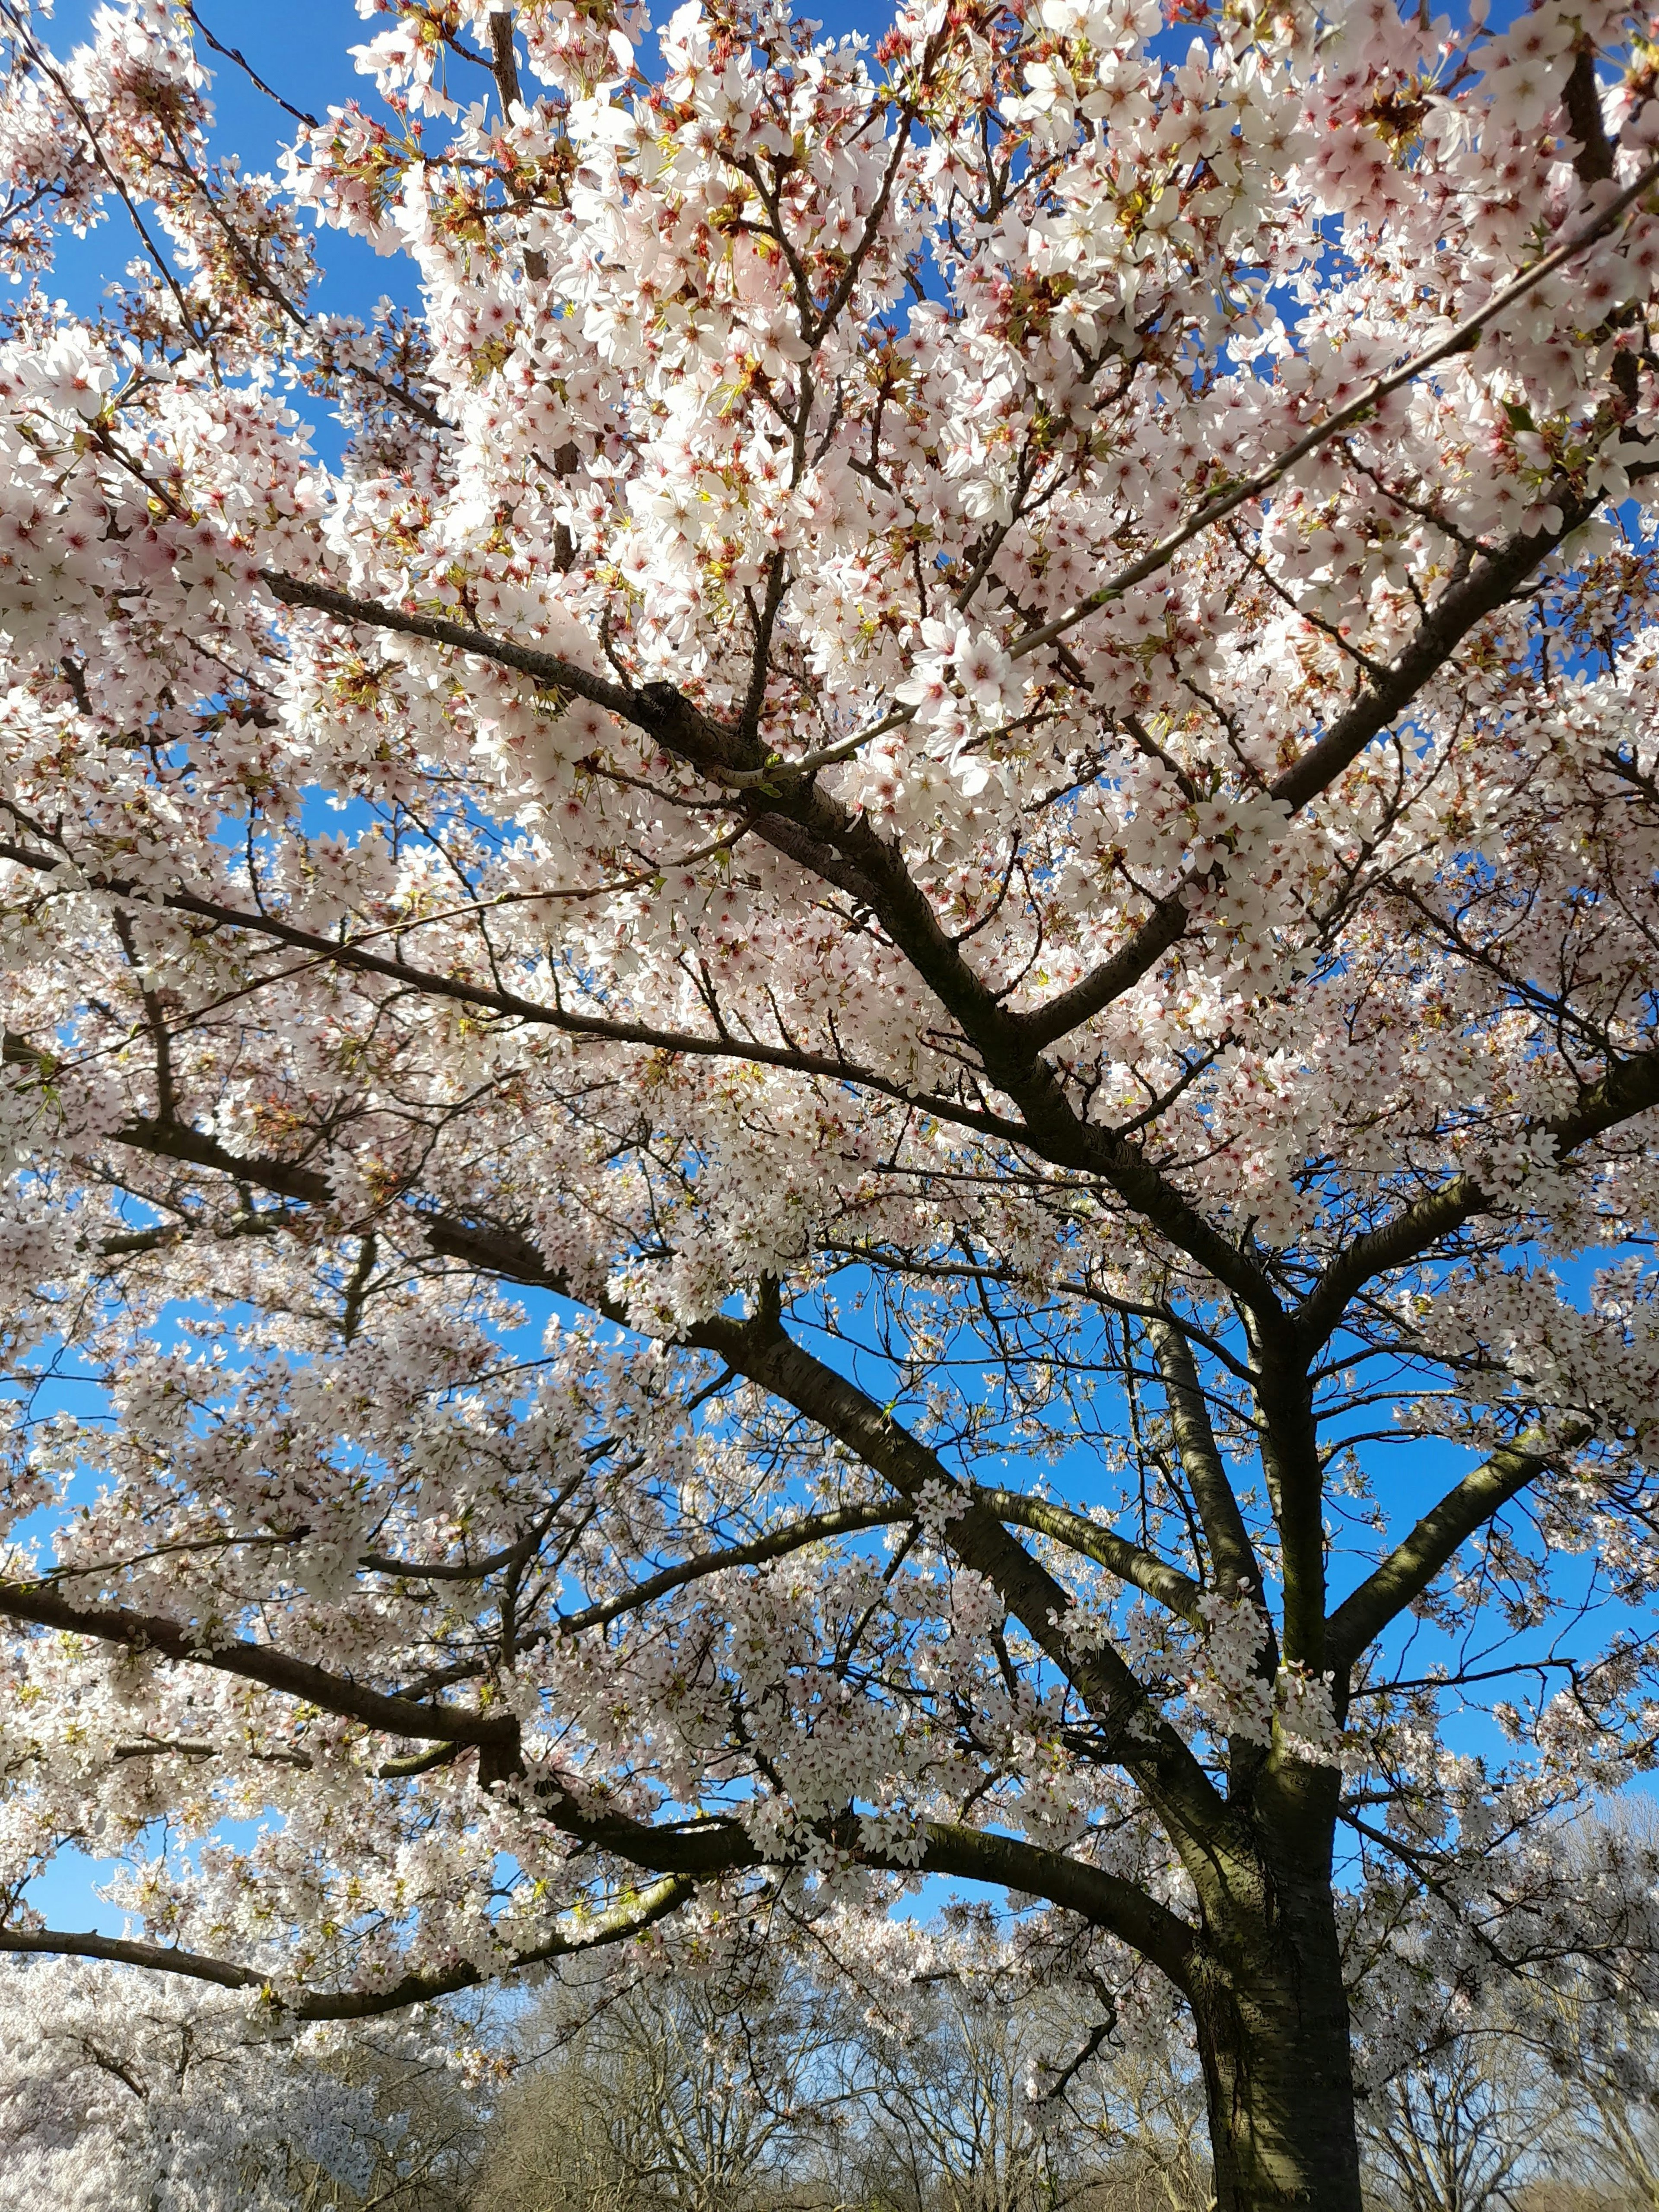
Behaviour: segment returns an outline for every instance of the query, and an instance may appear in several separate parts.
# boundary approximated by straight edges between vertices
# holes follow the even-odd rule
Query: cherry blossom
[[[373,2091],[331,2063],[315,2031],[300,2039],[250,2014],[238,2001],[125,1970],[44,1960],[13,1966],[0,2004],[0,2204],[14,2212],[49,2205],[64,2212],[119,2212],[138,2202],[161,2212],[290,2212],[315,2177],[362,2192],[373,2178],[374,2148],[395,2133],[376,2112]]]
[[[0,254],[20,279],[0,332],[0,781],[5,1401],[0,1948],[74,1954],[93,1941],[40,1923],[28,1883],[67,1844],[112,1859],[128,1932],[93,1955],[206,1983],[301,2027],[389,2012],[595,1948],[665,1972],[751,1921],[894,1981],[915,1954],[894,1909],[933,1876],[1018,1900],[1006,1941],[1036,1975],[1188,2011],[1209,2100],[1219,2203],[1358,2208],[1354,2078],[1426,1946],[1524,1971],[1615,1939],[1549,1903],[1565,1818],[1653,1764],[1656,1004],[1659,174],[1653,26],[1606,0],[1544,0],[1497,32],[1410,10],[1076,0],[902,7],[878,38],[830,38],[775,7],[388,0],[270,174],[218,147],[207,36],[161,0],[102,8],[74,52],[4,0]],[[404,264],[415,310],[318,305],[334,232]],[[55,238],[105,225],[114,289],[91,316],[52,296]]]

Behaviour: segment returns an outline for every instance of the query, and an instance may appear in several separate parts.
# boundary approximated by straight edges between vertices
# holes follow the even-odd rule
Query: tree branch
[[[973,1485],[969,1493],[1004,1522],[1025,1528],[1099,1564],[1119,1580],[1135,1587],[1170,1611],[1197,1626],[1202,1625],[1197,1602],[1202,1593],[1199,1583],[1152,1552],[1128,1540],[1069,1509],[1043,1498],[999,1487]]]
[[[764,1311],[745,1322],[717,1316],[690,1331],[688,1340],[714,1352],[842,1442],[911,1503],[927,1508],[930,1494],[948,1515],[945,1542],[963,1564],[986,1578],[1038,1646],[1078,1691],[1102,1729],[1109,1755],[1130,1769],[1177,1838],[1212,1836],[1229,1819],[1224,1802],[1180,1736],[1166,1724],[1130,1667],[1110,1644],[1078,1649],[1060,1625],[1073,1603],[1069,1593],[1005,1529],[993,1509],[867,1395],[792,1341],[775,1314]]]
[[[1262,1571],[1217,1443],[1206,1400],[1188,1338],[1173,1320],[1152,1319],[1146,1323],[1163,1381],[1178,1455],[1191,1489],[1218,1587],[1228,1595],[1237,1595],[1248,1587],[1264,1612]]]
[[[471,1220],[453,1214],[416,1211],[404,1217],[416,1228],[433,1253],[506,1280],[570,1297],[620,1325],[626,1322],[625,1310],[600,1294],[577,1297],[563,1272],[552,1267],[529,1238],[502,1225]],[[233,1183],[252,1185],[276,1195],[324,1208],[334,1203],[335,1193],[326,1176],[299,1163],[233,1152],[213,1138],[184,1123],[163,1124],[140,1118],[115,1133],[112,1141],[152,1157],[173,1160],[222,1175]]]
[[[1391,1220],[1358,1238],[1325,1268],[1294,1316],[1294,1326],[1310,1357],[1339,1326],[1350,1300],[1371,1278],[1410,1263],[1472,1217],[1492,1209],[1497,1201],[1472,1175],[1461,1174],[1406,1206]],[[1558,1162],[1591,1139],[1659,1105],[1659,1050],[1618,1060],[1596,1081],[1584,1087],[1577,1104],[1568,1113],[1523,1122],[1516,1133],[1522,1142],[1541,1134],[1553,1138]]]
[[[0,1929],[0,1953],[88,1958],[164,1972],[231,1990],[259,1992],[260,2002],[300,2021],[356,2021],[372,2018],[472,1988],[496,1978],[472,1963],[464,1963],[439,1974],[410,1974],[380,1989],[283,1996],[259,1972],[222,1960],[166,1945],[53,1930],[30,1931]],[[670,1875],[605,1910],[580,1917],[573,1934],[558,1933],[532,1948],[514,1951],[507,1972],[612,1945],[639,1935],[675,1911],[695,1893],[695,1883],[684,1876]]]
[[[894,944],[962,1028],[992,1084],[1016,1102],[1023,1119],[1018,1126],[937,1099],[913,1099],[884,1079],[810,1056],[726,1040],[684,1040],[586,1017],[556,1017],[550,1010],[482,994],[492,1010],[666,1051],[705,1051],[865,1084],[945,1118],[1027,1145],[1053,1164],[1097,1174],[1272,1328],[1283,1319],[1267,1276],[1206,1221],[1133,1145],[1078,1115],[1058,1075],[1040,1056],[1041,1040],[971,968],[906,868],[898,846],[816,787],[812,779],[768,753],[757,735],[710,720],[667,683],[628,690],[547,653],[443,618],[411,614],[312,582],[267,572],[264,580],[279,598],[350,621],[412,635],[492,660],[601,705],[645,731],[659,745],[722,787],[756,793],[752,831],[805,868],[869,904]],[[392,962],[385,970],[416,988],[462,991]],[[309,949],[335,957],[325,939]],[[374,956],[357,954],[347,964],[368,964]],[[1528,541],[1541,559],[1544,540]]]
[[[688,1583],[720,1571],[769,1562],[834,1536],[890,1525],[912,1517],[907,1510],[886,1503],[841,1509],[811,1516],[745,1544],[720,1552],[698,1554],[605,1600],[556,1620],[550,1632],[562,1636],[574,1635],[612,1621],[627,1613],[639,1610]]]
[[[269,914],[232,908],[185,892],[156,895],[134,883],[88,874],[94,887],[107,894],[269,939],[334,966],[386,979],[415,991],[572,1036],[648,1049],[678,1057],[732,1059],[869,1089],[919,1111],[1012,1142],[1024,1141],[1021,1125],[944,1097],[911,1093],[878,1073],[832,1056],[727,1036],[706,1036],[568,1011],[496,987],[475,984],[291,924]],[[69,860],[0,840],[0,860],[50,875],[74,865]]]
[[[1018,638],[1011,651],[1020,657],[1062,636],[1087,616],[1161,570],[1184,545],[1282,481],[1303,459],[1371,414],[1382,401],[1443,362],[1476,347],[1492,323],[1565,264],[1605,236],[1624,214],[1659,180],[1659,161],[1654,161],[1589,221],[1510,281],[1449,332],[1399,367],[1377,377],[1358,395],[1317,423],[1252,476],[1203,501],[1188,520],[1066,613]]]
[[[1269,794],[1295,813],[1325,790],[1405,709],[1472,629],[1507,601],[1527,576],[1594,510],[1595,501],[1571,502],[1559,532],[1517,533],[1498,551],[1480,560],[1467,576],[1447,588],[1397,656],[1297,762],[1269,786]],[[1084,978],[1043,1005],[1018,1018],[1032,1047],[1043,1048],[1099,1013],[1141,978],[1185,935],[1192,918],[1181,896],[1182,885],[1162,898],[1130,941]]]
[[[510,1717],[491,1717],[462,1708],[429,1705],[385,1694],[270,1647],[222,1639],[224,1632],[205,1624],[185,1624],[112,1606],[71,1603],[54,1587],[0,1581],[0,1617],[117,1644],[125,1649],[240,1677],[395,1736],[492,1747],[516,1741],[516,1723]]]
[[[1370,1575],[1328,1616],[1325,1656],[1335,1675],[1339,1697],[1346,1699],[1347,1675],[1374,1637],[1427,1589],[1464,1541],[1568,1450],[1583,1443],[1591,1432],[1588,1425],[1577,1425],[1553,1445],[1535,1432],[1500,1450],[1468,1474],[1425,1516]]]

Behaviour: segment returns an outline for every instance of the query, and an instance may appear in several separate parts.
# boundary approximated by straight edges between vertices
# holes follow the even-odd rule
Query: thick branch
[[[1595,48],[1587,41],[1579,47],[1566,85],[1564,101],[1571,132],[1579,149],[1574,160],[1574,169],[1583,185],[1590,185],[1609,180],[1615,173],[1614,150],[1607,137],[1596,72]]]
[[[1062,1854],[1012,1838],[951,1823],[927,1822],[921,1871],[945,1877],[981,1881],[1040,1897],[1114,1933],[1186,1987],[1194,1947],[1188,1924],[1132,1883]],[[173,1974],[233,1990],[258,1991],[263,2001],[301,2021],[362,2020],[448,1996],[500,1977],[470,1962],[430,1975],[410,1974],[379,1989],[281,1996],[258,1970],[173,1947],[85,1933],[0,1929],[0,1953],[87,1957]],[[679,1909],[696,1891],[693,1876],[673,1872],[600,1912],[582,1916],[570,1934],[562,1930],[503,1961],[500,1974],[629,1940]],[[605,1847],[647,1866],[674,1850],[669,1833],[632,1821],[592,1822],[577,1819],[572,1831],[587,1833],[601,1826],[618,1833]],[[710,1824],[710,1871],[734,1871],[763,1863],[738,1823]],[[885,1864],[883,1856],[859,1846],[855,1814],[835,1822],[836,1841],[866,1863]]]
[[[488,1746],[515,1741],[516,1723],[509,1717],[489,1717],[463,1708],[430,1705],[383,1693],[271,1647],[226,1639],[222,1631],[112,1606],[74,1603],[62,1595],[61,1586],[0,1582],[0,1617],[110,1643],[136,1652],[150,1652],[174,1662],[198,1665],[246,1680],[395,1736]]]
[[[1016,1838],[953,1823],[927,1821],[920,1872],[1004,1885],[1076,1912],[1091,1924],[1109,1929],[1181,1982],[1193,1943],[1185,1923],[1134,1884],[1072,1856]],[[516,1785],[561,1830],[642,1869],[698,1871],[708,1875],[769,1864],[739,1822],[723,1818],[671,1827],[585,1809],[556,1784],[530,1778]],[[825,1839],[860,1863],[878,1866],[898,1863],[863,1841],[859,1816],[850,1809],[823,1826]]]
[[[557,655],[440,617],[418,614],[350,594],[314,580],[266,571],[260,579],[276,599],[284,604],[321,612],[343,622],[361,623],[472,654],[530,677],[539,686],[583,698],[649,731],[661,717],[653,714],[650,697],[592,673]]]
[[[1553,1446],[1534,1433],[1500,1449],[1469,1473],[1422,1518],[1381,1564],[1329,1616],[1325,1656],[1335,1675],[1339,1696],[1345,1692],[1347,1674],[1374,1637],[1428,1588],[1464,1542],[1556,1461],[1562,1450],[1573,1449],[1590,1433],[1587,1426],[1577,1426]]]
[[[1193,1496],[1218,1589],[1234,1595],[1248,1587],[1260,1601],[1264,1588],[1261,1569],[1217,1443],[1207,1403],[1188,1337],[1175,1322],[1156,1319],[1147,1324],[1163,1381],[1177,1453]]]
[[[1133,1670],[1109,1644],[1079,1649],[1059,1624],[1073,1606],[1070,1595],[1004,1528],[992,1507],[957,1480],[946,1465],[858,1387],[792,1342],[775,1313],[764,1312],[747,1323],[716,1317],[690,1332],[690,1341],[710,1349],[843,1443],[911,1503],[926,1507],[932,1499],[948,1514],[944,1540],[964,1565],[984,1577],[1038,1647],[1077,1688],[1101,1727],[1110,1753],[1133,1773],[1177,1838],[1208,1836],[1226,1820],[1226,1806],[1185,1744],[1161,1717]]]
[[[1059,1852],[1048,1850],[1005,1835],[951,1824],[928,1822],[923,1870],[956,1878],[984,1881],[1040,1896],[1113,1933],[1161,1969],[1182,1990],[1189,1989],[1195,1946],[1193,1929],[1134,1884]]]
[[[1197,1607],[1201,1588],[1193,1578],[1146,1549],[1049,1500],[999,1487],[974,1486],[970,1493],[1004,1522],[1028,1528],[1097,1564],[1121,1581],[1138,1589],[1171,1612],[1197,1626],[1202,1621]]]
[[[557,1936],[544,1947],[516,1954],[520,1965],[626,1936],[672,1911],[690,1893],[696,1881],[763,1863],[744,1828],[736,1821],[714,1820],[655,1825],[583,1803],[555,1776],[526,1776],[520,1758],[518,1723],[383,1695],[276,1651],[240,1644],[210,1649],[171,1622],[109,1607],[70,1606],[48,1593],[0,1585],[0,1613],[229,1673],[380,1730],[479,1747],[479,1782],[514,1787],[562,1832],[634,1865],[670,1877],[654,1887],[646,1917],[633,1909],[585,1922],[579,1939]],[[924,1869],[1006,1883],[1081,1912],[1139,1946],[1155,1942],[1169,1956],[1182,1924],[1129,1884],[1037,1847],[953,1826],[930,1825]],[[95,1936],[57,1937],[0,1930],[0,1950],[67,1951],[179,1972],[233,1988],[260,1988],[264,1978],[250,1970],[149,1944],[119,1943]],[[410,1977],[384,1990],[301,2000],[288,2008],[304,2019],[362,2018],[473,1985],[487,1977],[469,1966],[446,1978]],[[838,1840],[855,1845],[856,1825]]]

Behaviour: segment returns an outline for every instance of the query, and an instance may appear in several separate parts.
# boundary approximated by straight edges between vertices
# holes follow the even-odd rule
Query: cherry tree
[[[0,1986],[0,2202],[7,2212],[290,2212],[298,2204],[363,2201],[380,2161],[391,2163],[398,2130],[379,2118],[373,2094],[293,2035],[277,2014],[252,2018],[240,2000],[158,1978],[148,1987],[128,1970],[44,1960],[14,1963]]]
[[[1651,1760],[1655,1331],[1656,649],[1659,46],[1608,0],[1547,0],[1498,33],[1368,3],[947,0],[903,6],[875,44],[734,0],[647,20],[643,0],[367,0],[360,96],[286,116],[280,173],[254,174],[215,141],[210,70],[240,58],[192,9],[130,0],[60,55],[21,0],[0,0],[9,42],[0,136],[12,302],[0,351],[0,872],[4,877],[4,1308],[9,1368],[2,1946],[122,1960],[240,1990],[302,2022],[386,2012],[599,1945],[704,1954],[739,1923],[901,1981],[915,1954],[891,1909],[933,1876],[1015,1899],[1012,1940],[1032,1973],[1099,1992],[1099,2021],[1052,2080],[1177,1993],[1193,2020],[1225,2211],[1359,2205],[1350,2010],[1406,2023],[1425,1955],[1547,1972],[1577,1947],[1626,1975],[1650,1922],[1560,1883],[1551,1823]],[[117,1861],[122,1939],[43,1926],[27,1885],[64,1844]],[[401,265],[408,300],[348,315],[318,293],[331,231]],[[52,299],[55,240],[98,227],[119,274],[94,314]]]

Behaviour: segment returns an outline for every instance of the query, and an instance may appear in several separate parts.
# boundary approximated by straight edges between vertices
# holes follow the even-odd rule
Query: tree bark
[[[1284,2207],[1310,2208],[1310,2212],[1360,2212],[1361,2200],[1348,2011],[1329,1877],[1260,1860],[1254,1867],[1225,1869],[1226,1906],[1206,1911],[1206,1931],[1192,1997],[1208,2106],[1217,2212],[1284,2212]]]

